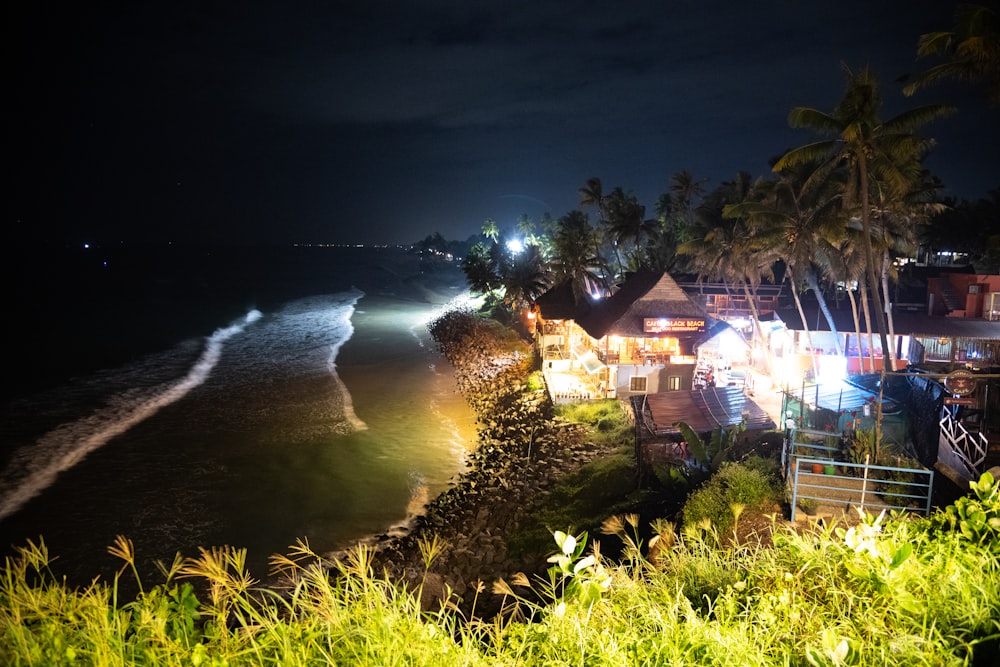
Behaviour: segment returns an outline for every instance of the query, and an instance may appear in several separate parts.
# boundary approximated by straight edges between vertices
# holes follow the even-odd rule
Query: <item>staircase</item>
[[[945,310],[945,315],[957,310],[965,310],[965,304],[956,291],[953,285],[947,280],[942,280],[940,284],[940,290]]]
[[[975,429],[971,430],[962,422],[954,418],[950,410],[945,407],[940,413],[939,426],[938,463],[943,464],[955,472],[958,476],[967,481],[975,481],[983,471],[987,470],[991,444],[986,435]]]

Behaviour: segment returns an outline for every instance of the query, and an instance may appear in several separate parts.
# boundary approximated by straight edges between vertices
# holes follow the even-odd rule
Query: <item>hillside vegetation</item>
[[[506,613],[489,623],[470,622],[447,603],[422,611],[418,591],[407,591],[372,572],[370,548],[360,547],[332,571],[304,544],[277,562],[297,581],[287,592],[255,589],[238,549],[211,550],[167,569],[165,582],[147,589],[130,603],[115,599],[119,580],[70,591],[48,571],[50,558],[42,545],[27,545],[4,566],[0,589],[0,662],[7,665],[242,665],[369,664],[501,665],[528,664],[633,665],[695,664],[754,665],[935,665],[996,664],[1000,618],[1000,498],[995,480],[985,474],[968,496],[928,518],[868,516],[850,529],[818,528],[803,535],[778,529],[770,547],[752,544],[721,549],[719,536],[710,528],[659,532],[653,560],[643,557],[647,546],[626,540],[635,527],[627,516],[608,522],[631,546],[622,562],[611,563],[592,550],[585,537],[556,532],[550,570],[544,579],[497,581],[493,589],[506,596]],[[123,562],[123,577],[135,558],[126,539],[111,549]],[[197,600],[187,576],[204,581],[209,593]],[[540,603],[516,591],[530,588]],[[425,544],[427,556],[433,557],[433,544]]]

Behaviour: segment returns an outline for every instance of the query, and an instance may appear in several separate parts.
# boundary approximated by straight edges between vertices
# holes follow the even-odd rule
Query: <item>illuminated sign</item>
[[[968,407],[977,407],[978,403],[975,398],[965,397],[944,397],[943,401],[945,405],[956,405]]]
[[[648,334],[667,333],[703,333],[706,329],[706,320],[703,318],[644,318],[644,332]]]
[[[975,391],[977,384],[975,376],[971,371],[964,369],[958,369],[948,374],[945,378],[944,384],[948,391],[957,396],[962,397],[971,395]]]

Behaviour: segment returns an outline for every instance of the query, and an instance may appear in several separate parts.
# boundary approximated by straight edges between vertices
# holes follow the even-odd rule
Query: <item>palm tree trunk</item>
[[[892,341],[892,346],[889,351],[890,366],[890,370],[895,370],[896,363],[896,359],[894,326],[888,278],[889,257],[888,250],[883,254],[881,276],[881,286],[883,294],[883,300],[886,305],[887,331],[889,340]]]
[[[839,356],[843,357],[844,353],[842,342],[839,337],[838,331],[828,304],[822,291],[814,271],[810,268],[806,272],[805,278],[809,287],[814,291],[820,309],[826,319],[835,342],[836,351]]]
[[[874,372],[874,350],[872,332],[872,324],[868,294],[866,285],[862,284],[863,289],[861,291],[862,309],[865,315],[866,325],[866,335],[868,343],[869,355],[869,372]],[[859,347],[860,345],[860,337],[859,339]]]
[[[889,352],[885,314],[881,296],[878,289],[879,281],[871,238],[871,215],[869,197],[868,168],[866,156],[862,151],[858,156],[859,171],[861,194],[861,216],[863,232],[863,246],[865,251],[868,282],[875,311],[877,330],[879,334],[883,353],[883,370],[885,366],[885,359]]]
[[[809,348],[814,380],[818,380],[818,368],[815,351],[810,330],[801,303],[797,286],[797,280],[790,266],[788,272],[791,275],[789,281],[794,300],[803,324],[803,328]]]
[[[863,361],[861,339],[861,334],[858,305],[852,289],[846,289],[851,306],[852,314],[854,322],[856,338],[858,348],[859,366],[859,371],[863,371]],[[848,350],[848,360],[849,358],[849,348]]]
[[[887,356],[890,352],[887,335],[887,329],[884,309],[878,288],[879,284],[872,245],[867,158],[863,150],[857,154],[861,181],[861,188],[862,222],[867,269],[871,294],[875,307],[877,322],[883,353],[880,386],[884,386]],[[879,447],[881,439],[882,402],[878,401],[876,405],[876,414],[874,436],[873,440],[875,447]]]
[[[758,340],[764,351],[767,368],[768,376],[772,378],[774,374],[773,361],[767,340],[764,336],[760,323],[758,312],[754,298],[747,285],[746,281],[743,281],[743,288],[750,307],[753,324]]]

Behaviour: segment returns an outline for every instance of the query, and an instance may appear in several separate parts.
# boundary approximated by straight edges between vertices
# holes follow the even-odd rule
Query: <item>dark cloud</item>
[[[958,196],[977,197],[1000,184],[1000,124],[981,90],[949,87],[904,100],[893,80],[915,68],[916,38],[925,31],[949,28],[955,3],[936,0],[848,1],[815,5],[788,0],[608,3],[395,1],[279,3],[251,0],[240,4],[203,2],[78,4],[62,8],[30,2],[14,20],[16,64],[11,162],[17,171],[7,219],[39,236],[174,239],[196,236],[263,241],[409,241],[434,231],[460,238],[476,232],[486,216],[511,225],[519,213],[561,215],[577,204],[577,190],[591,175],[634,192],[651,208],[672,173],[685,168],[715,184],[740,170],[764,174],[769,159],[811,136],[788,128],[785,118],[793,105],[833,108],[842,90],[841,62],[873,65],[881,75],[889,113],[959,94],[962,120],[941,121],[928,129],[939,143],[928,163]]]

